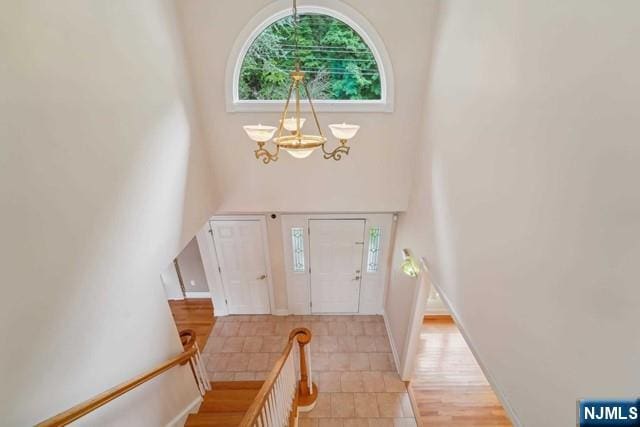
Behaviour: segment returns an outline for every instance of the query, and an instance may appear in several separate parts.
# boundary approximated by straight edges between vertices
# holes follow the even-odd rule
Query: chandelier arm
[[[341,141],[340,145],[333,150],[334,151],[329,151],[325,150],[326,143],[322,143],[321,147],[323,154],[323,159],[333,159],[337,161],[341,160],[343,155],[349,155],[350,147],[346,145],[346,141],[344,142]]]
[[[317,117],[315,110],[308,87],[307,82],[303,80],[303,84],[308,101],[310,105],[311,111],[315,122],[320,136],[324,138],[324,136],[320,125],[319,120]]]
[[[276,151],[272,155],[268,150],[264,148],[265,142],[258,142],[259,148],[254,151],[256,159],[261,160],[264,164],[268,164],[272,161],[274,162],[278,160],[278,158],[280,147],[276,144]]]

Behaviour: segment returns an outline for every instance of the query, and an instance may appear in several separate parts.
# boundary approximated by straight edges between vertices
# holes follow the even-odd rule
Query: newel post
[[[290,335],[290,339],[295,338],[299,346],[300,366],[300,379],[298,389],[298,406],[299,410],[304,411],[312,409],[316,402],[318,391],[315,383],[311,383],[311,390],[309,387],[309,367],[307,363],[306,351],[307,351],[306,345],[311,341],[312,336],[311,331],[306,328],[295,328]]]

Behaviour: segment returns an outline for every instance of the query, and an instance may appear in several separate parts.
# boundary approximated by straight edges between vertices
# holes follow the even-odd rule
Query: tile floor
[[[296,327],[307,327],[312,333],[311,349],[313,381],[317,384],[319,391],[316,407],[310,412],[301,414],[300,427],[416,426],[415,419],[405,385],[397,374],[382,316],[268,316],[227,316],[218,318],[203,353],[211,381],[240,380],[259,380],[264,379],[285,346],[289,332]]]

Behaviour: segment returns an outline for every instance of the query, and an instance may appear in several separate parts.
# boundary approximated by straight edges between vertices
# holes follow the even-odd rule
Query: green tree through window
[[[306,72],[306,77],[313,99],[340,100],[379,100],[381,96],[381,86],[378,66],[372,53],[360,36],[347,24],[330,16],[318,14],[303,14],[299,16],[298,37],[298,52],[302,70]],[[240,100],[281,100],[286,98],[290,80],[289,73],[294,69],[296,54],[293,20],[290,16],[281,19],[268,26],[255,40],[247,51],[240,71],[239,96]]]

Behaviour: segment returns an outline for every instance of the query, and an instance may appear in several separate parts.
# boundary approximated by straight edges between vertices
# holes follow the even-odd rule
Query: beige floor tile
[[[340,382],[341,372],[336,372],[329,371],[325,372],[319,372],[313,377],[319,389],[323,392],[337,392],[342,391]]]
[[[357,346],[356,337],[354,336],[343,335],[338,337],[338,352],[357,352],[358,350]]]
[[[220,335],[222,336],[229,337],[236,336],[238,335],[239,327],[240,327],[239,323],[235,322],[229,322],[223,324],[222,329]]]
[[[354,393],[344,393],[331,393],[331,416],[337,418],[351,418],[355,417],[355,410]]]
[[[281,321],[276,323],[275,330],[276,335],[284,336],[288,337],[291,331],[295,328],[293,323],[291,321],[285,320],[286,321]]]
[[[330,335],[343,336],[347,334],[347,324],[346,322],[336,321],[332,321],[327,323],[328,330],[328,334]]]
[[[326,393],[320,391],[317,398],[315,407],[311,411],[302,413],[300,417],[311,418],[326,418],[331,417],[331,393]]]
[[[350,353],[332,353],[329,357],[329,366],[332,371],[348,371],[350,366]]]
[[[252,353],[250,356],[247,368],[250,371],[265,371],[273,367],[269,365],[270,353]]]
[[[394,427],[417,427],[417,424],[415,418],[411,417],[412,418],[395,418],[393,419],[393,423]]]
[[[370,370],[370,366],[369,357],[368,353],[350,353],[350,371],[366,371]]]
[[[328,327],[328,323],[320,321],[316,321],[311,323],[311,327],[310,329],[313,336],[313,337],[324,336],[330,335],[329,330]],[[331,334],[331,335],[335,335],[336,334]]]
[[[281,353],[285,347],[287,338],[280,336],[263,336],[263,344],[260,352],[270,352]]]
[[[256,323],[250,322],[241,322],[240,325],[238,332],[238,335],[248,337],[246,336],[251,336],[255,335],[256,325]]]
[[[230,356],[229,354],[217,353],[210,356],[207,362],[207,370],[217,372],[226,370],[226,366]]]
[[[393,371],[394,367],[391,353],[370,353],[369,358],[371,370],[376,371]]]
[[[381,392],[385,391],[385,387],[383,379],[382,372],[376,371],[369,371],[365,372],[361,372],[361,376],[363,381],[364,392]]]
[[[262,371],[260,372],[256,372],[255,375],[255,380],[264,381],[270,373],[270,371]]]
[[[369,425],[369,427],[394,427],[394,423],[392,418],[370,418],[368,419]]]
[[[243,346],[244,346],[245,338],[243,337],[227,337],[222,348],[222,353],[238,353],[242,352]]]
[[[312,342],[313,347],[314,351],[319,352],[333,353],[338,351],[338,341],[336,336],[320,336],[316,337],[313,337]]]
[[[355,407],[356,417],[365,418],[372,417],[378,417],[379,415],[377,399],[375,393],[355,393],[354,396]]]
[[[255,376],[255,372],[248,371],[246,372],[238,372],[234,373],[234,376],[233,380],[236,381],[252,381],[256,379]]]
[[[343,422],[344,427],[368,427],[369,425],[368,420],[365,418],[345,418]]]
[[[363,392],[364,390],[361,374],[360,372],[343,372],[340,378],[341,388],[343,392]]]
[[[253,336],[249,336],[245,338],[245,340],[242,352],[251,353],[260,352],[263,344],[263,337]]]
[[[402,393],[383,393],[376,393],[379,415],[381,417],[396,418],[403,417],[402,398]]]
[[[375,338],[370,336],[364,336],[358,335],[356,336],[357,350],[360,352],[375,352],[376,350],[375,342]]]
[[[215,336],[211,336],[208,340],[204,353],[206,354],[213,353],[221,353],[226,339],[225,337]]]
[[[379,323],[380,322],[363,322],[364,331],[365,335],[370,336],[380,336],[385,334],[385,330],[384,325]]]
[[[213,373],[208,373],[209,379],[212,381],[233,381],[235,376],[233,372],[215,372]]]
[[[343,427],[343,419],[339,418],[323,418],[319,419],[319,427]]]
[[[327,371],[330,370],[330,353],[315,352],[315,347],[312,346],[312,369],[317,372]]]
[[[364,335],[364,328],[362,324],[362,322],[351,322],[346,324],[347,330],[347,334],[351,336],[359,336]]]
[[[260,336],[271,336],[275,335],[275,323],[271,322],[264,322],[256,324],[255,331],[255,335]]]
[[[406,387],[403,381],[399,377],[399,375],[395,372],[383,372],[383,379],[385,387],[385,392],[406,392]]]
[[[250,353],[234,353],[227,361],[226,365],[225,370],[231,372],[237,372],[246,371],[250,357]]]
[[[297,327],[308,327],[312,332],[313,338],[310,346],[314,379],[320,390],[315,410],[300,415],[299,425],[303,427],[339,426],[350,427],[416,427],[406,388],[396,372],[385,327],[381,316],[370,316],[312,315],[308,316],[229,316],[218,319],[203,355],[211,380],[218,381],[264,380],[281,354],[291,330]]]
[[[386,336],[378,336],[374,338],[375,342],[375,347],[377,352],[391,352],[391,349],[388,337]]]

